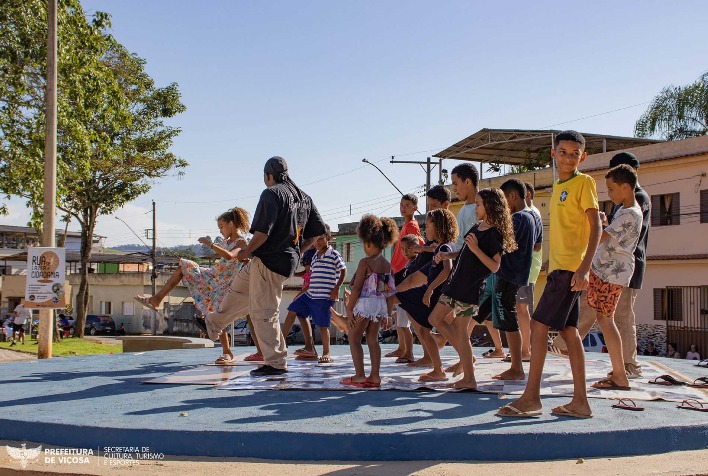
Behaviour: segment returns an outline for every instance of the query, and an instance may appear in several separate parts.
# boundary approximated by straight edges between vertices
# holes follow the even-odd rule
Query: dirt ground
[[[202,475],[274,476],[278,475],[297,476],[326,475],[395,476],[399,475],[448,476],[478,474],[488,474],[498,476],[528,476],[532,475],[555,476],[590,475],[596,476],[665,475],[708,475],[708,450],[680,452],[648,456],[536,462],[502,463],[483,462],[453,463],[422,461],[400,462],[293,462],[227,458],[205,458],[175,457],[165,455],[163,459],[152,461],[133,461],[130,466],[124,462],[112,465],[101,456],[87,456],[88,463],[44,462],[47,457],[45,453],[28,462],[26,469],[22,469],[19,461],[10,457],[6,449],[2,448],[0,452],[0,475],[49,475],[58,474],[115,476],[130,475],[177,475],[181,476]],[[1,441],[0,446],[21,447],[19,442]],[[28,443],[26,448],[36,448],[39,444]],[[44,450],[57,447],[42,445]]]

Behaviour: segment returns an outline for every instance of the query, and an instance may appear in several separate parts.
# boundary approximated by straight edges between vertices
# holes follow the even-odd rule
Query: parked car
[[[246,320],[241,320],[235,324],[233,340],[234,344],[240,345],[253,346],[254,342],[250,334],[250,330],[248,328]]]
[[[115,323],[111,317],[107,315],[87,315],[84,330],[84,334],[92,335],[96,335],[100,333],[104,333],[110,335],[116,335],[116,328]],[[69,318],[69,335],[73,336],[75,333],[75,320]]]
[[[602,332],[589,332],[583,340],[583,346],[586,352],[598,352],[607,353],[607,349],[604,338]]]

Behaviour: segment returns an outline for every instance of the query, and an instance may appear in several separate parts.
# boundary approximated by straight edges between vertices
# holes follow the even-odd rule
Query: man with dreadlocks
[[[234,278],[228,292],[217,311],[206,316],[206,324],[209,337],[215,340],[233,320],[249,314],[262,351],[264,364],[250,372],[255,376],[279,375],[287,372],[286,358],[287,352],[285,341],[280,330],[279,309],[284,281],[293,274],[300,260],[301,253],[312,246],[317,237],[326,234],[325,225],[310,197],[297,187],[289,177],[287,163],[283,158],[275,156],[267,161],[264,168],[264,181],[267,188],[261,194],[250,229],[253,236],[247,247],[238,251],[237,260],[249,261]]]

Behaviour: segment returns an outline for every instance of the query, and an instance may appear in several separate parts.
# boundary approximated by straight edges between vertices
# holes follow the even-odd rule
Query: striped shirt
[[[312,257],[310,284],[306,294],[313,299],[329,299],[330,293],[336,285],[339,279],[341,270],[346,269],[346,266],[340,254],[331,247],[329,247],[321,257],[318,252]]]

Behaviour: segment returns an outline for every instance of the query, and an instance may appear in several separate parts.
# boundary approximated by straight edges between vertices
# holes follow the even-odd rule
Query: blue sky
[[[147,194],[116,213],[140,234],[151,225],[150,200],[157,201],[159,246],[195,243],[198,236],[217,234],[214,217],[235,204],[253,211],[262,188],[262,167],[267,158],[279,154],[288,160],[292,177],[314,200],[330,225],[358,220],[363,212],[397,215],[395,191],[374,168],[361,163],[362,157],[376,162],[406,192],[426,183],[419,166],[388,164],[391,155],[421,160],[482,128],[572,128],[586,132],[632,136],[634,123],[647,104],[583,120],[578,119],[650,101],[665,85],[692,83],[706,68],[708,1],[684,1],[677,5],[659,1],[534,2],[412,1],[285,1],[83,0],[87,12],[101,10],[112,14],[113,34],[129,49],[147,60],[147,70],[160,86],[177,82],[188,110],[170,123],[183,129],[172,150],[191,163],[183,179],[164,178]],[[138,242],[127,227],[111,216],[99,218],[97,233],[109,236],[108,246]],[[2,218],[3,223],[25,224],[28,216],[22,201],[10,200],[11,216]],[[347,216],[350,203],[354,208],[354,216]]]

